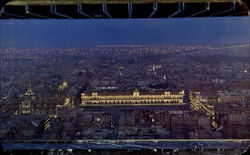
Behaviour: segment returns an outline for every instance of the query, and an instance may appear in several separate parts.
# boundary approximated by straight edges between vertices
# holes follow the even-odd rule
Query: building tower
[[[65,101],[66,97],[67,99],[68,93],[67,94],[68,90],[68,83],[65,79],[58,87],[57,92],[58,90],[56,97],[57,106],[58,105],[64,105]]]
[[[34,102],[36,98],[35,99],[35,94],[32,89],[30,85],[29,87],[25,93],[24,96],[23,101],[21,101],[20,108],[21,115],[22,114],[31,114],[32,112],[32,108],[33,110],[32,105],[33,101]]]

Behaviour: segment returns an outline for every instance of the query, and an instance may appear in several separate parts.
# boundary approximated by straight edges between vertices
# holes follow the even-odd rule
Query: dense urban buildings
[[[112,45],[108,44],[82,49],[20,49],[12,48],[0,49],[1,58],[0,67],[1,71],[0,78],[1,89],[0,98],[0,139],[16,139],[61,139],[65,140],[70,139],[197,139],[246,138],[250,138],[250,82],[249,45],[225,45],[219,46],[213,45],[149,45],[134,44]]]

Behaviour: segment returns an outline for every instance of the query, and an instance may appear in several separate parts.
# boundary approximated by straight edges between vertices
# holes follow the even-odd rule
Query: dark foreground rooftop
[[[188,154],[241,154],[247,151],[250,144],[250,140],[247,139],[243,140],[229,139],[231,140],[215,139],[203,139],[183,140],[178,140],[92,140],[60,141],[3,141],[1,153],[10,154],[22,154],[26,153],[39,154],[55,154],[60,152],[62,154],[125,154]]]
[[[135,150],[156,149],[178,149],[182,150],[203,149],[246,149],[250,144],[250,139],[240,139],[242,140],[236,139],[163,139],[141,140],[136,139],[132,140],[131,139],[127,140],[76,140],[70,141],[72,140],[66,140],[58,141],[56,140],[52,141],[40,140],[42,141],[35,140],[13,141],[2,141],[3,148],[8,150],[31,149],[84,149],[92,149],[96,150],[109,149],[111,150],[116,149],[131,149]]]

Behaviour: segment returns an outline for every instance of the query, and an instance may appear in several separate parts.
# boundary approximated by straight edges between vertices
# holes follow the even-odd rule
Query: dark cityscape
[[[4,143],[20,141],[57,142],[78,141],[97,147],[100,143],[112,147],[109,143],[126,148],[131,148],[130,144],[143,143],[142,146],[151,145],[161,146],[160,142],[165,141],[175,142],[189,140],[200,141],[205,140],[214,144],[213,140],[218,141],[231,140],[230,146],[237,140],[250,140],[250,57],[249,28],[247,23],[250,18],[234,18],[231,27],[227,26],[230,18],[209,19],[181,20],[175,19],[167,21],[157,19],[153,20],[120,20],[108,21],[104,20],[96,21],[86,20],[86,24],[80,21],[64,21],[49,20],[44,23],[34,20],[25,21],[17,20],[10,20],[0,25],[6,31],[2,31],[0,37],[0,138]],[[238,145],[249,145],[249,141],[242,143]],[[201,146],[205,148],[211,146]]]
[[[220,139],[227,138],[249,138],[250,94],[249,74],[250,69],[249,58],[249,45],[218,46],[202,45],[136,45],[106,45],[85,49],[20,49],[10,48],[1,50],[1,139],[126,139],[197,139],[202,138],[211,139],[216,138]]]

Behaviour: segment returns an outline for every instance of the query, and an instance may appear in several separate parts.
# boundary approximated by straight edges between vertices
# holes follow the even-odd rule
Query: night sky
[[[105,19],[59,20],[0,20],[0,48],[6,48],[10,47],[19,48],[80,48],[91,47],[96,45],[115,44],[187,44],[214,44],[218,45],[223,44],[249,44],[250,40],[250,17],[225,17],[223,18],[186,18],[164,19]]]

